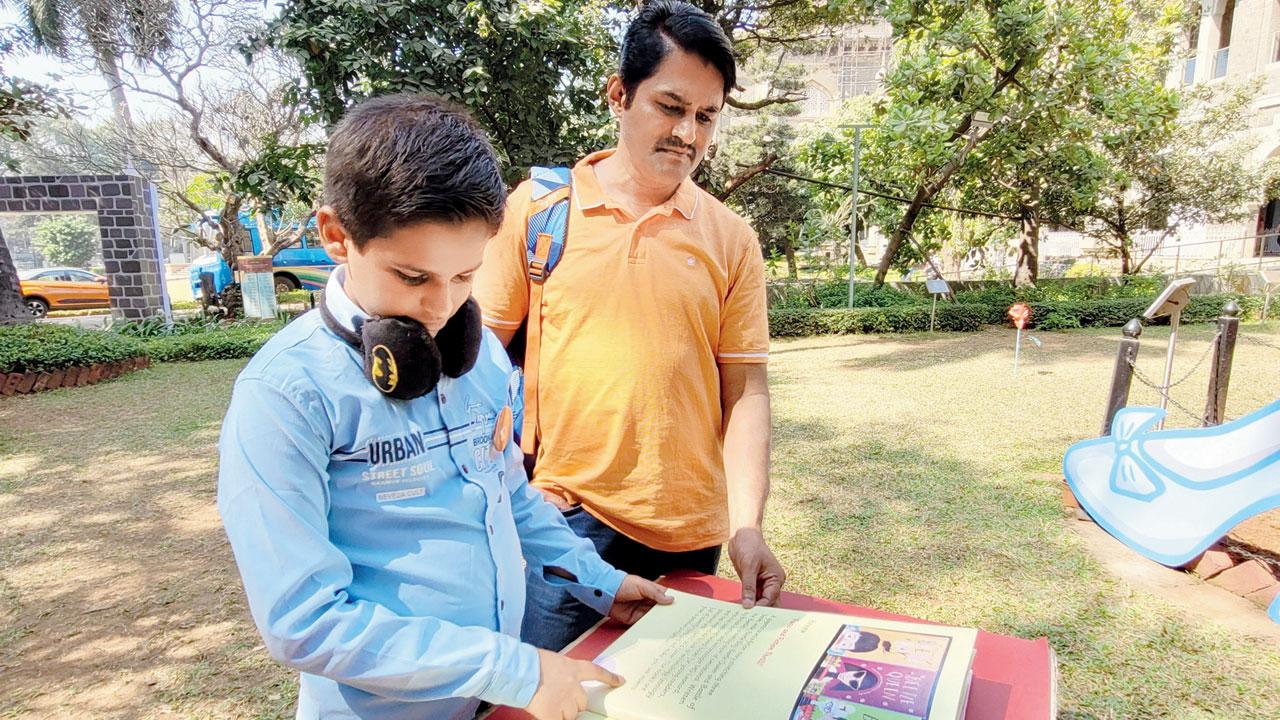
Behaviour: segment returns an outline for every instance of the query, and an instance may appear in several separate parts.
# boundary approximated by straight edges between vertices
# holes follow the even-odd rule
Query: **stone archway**
[[[103,258],[108,279],[112,317],[119,320],[140,320],[163,314],[165,302],[163,260],[158,253],[153,186],[144,178],[131,175],[65,175],[61,176],[13,176],[0,178],[0,212],[15,213],[95,212],[100,230]]]

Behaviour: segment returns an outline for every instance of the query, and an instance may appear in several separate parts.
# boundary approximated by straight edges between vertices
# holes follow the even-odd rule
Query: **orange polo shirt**
[[[755,233],[745,221],[688,179],[668,202],[636,219],[603,192],[592,165],[613,152],[609,150],[589,155],[574,168],[569,228],[563,256],[544,285],[538,394],[540,434],[533,484],[575,501],[612,528],[648,546],[665,551],[688,551],[726,542],[728,519],[721,427],[720,364],[767,363],[768,329],[762,252]],[[527,316],[529,289],[525,242],[531,185],[527,180],[511,194],[503,227],[489,245],[473,290],[490,328],[519,329]]]

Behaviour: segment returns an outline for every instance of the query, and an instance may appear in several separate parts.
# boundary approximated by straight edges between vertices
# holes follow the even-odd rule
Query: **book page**
[[[958,715],[976,631],[971,630],[762,607],[746,610],[735,604],[672,591],[673,605],[656,607],[596,659],[597,663],[626,677],[626,685],[613,691],[598,685],[588,689],[590,712],[616,720],[727,720],[747,717],[764,720],[951,720]]]

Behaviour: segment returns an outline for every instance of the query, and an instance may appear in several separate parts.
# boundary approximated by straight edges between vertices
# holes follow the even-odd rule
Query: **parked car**
[[[105,308],[110,307],[107,278],[82,269],[70,267],[52,267],[20,271],[19,278],[22,295],[32,317],[41,318],[50,310]]]

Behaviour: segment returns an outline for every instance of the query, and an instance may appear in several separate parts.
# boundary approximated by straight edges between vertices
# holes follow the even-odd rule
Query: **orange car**
[[[38,318],[44,317],[50,309],[61,310],[110,307],[106,278],[79,268],[55,267],[20,271],[19,276],[22,295],[31,315]]]

